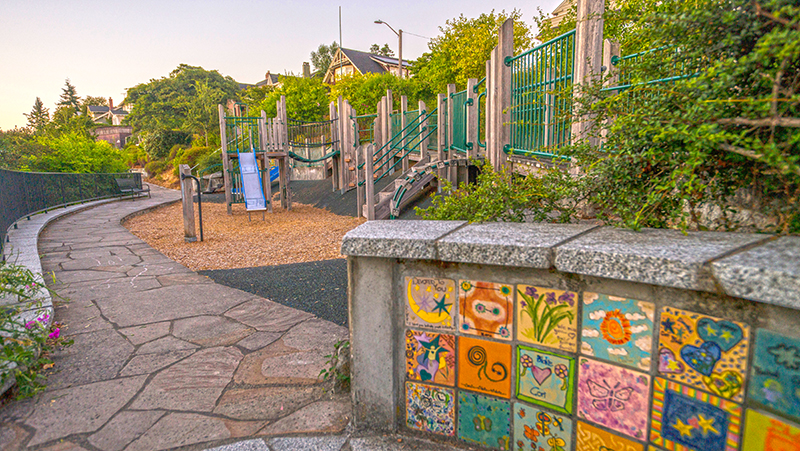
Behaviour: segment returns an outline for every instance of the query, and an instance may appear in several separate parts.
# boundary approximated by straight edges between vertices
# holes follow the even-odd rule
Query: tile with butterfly
[[[511,442],[511,407],[509,402],[495,398],[462,391],[458,391],[458,438],[467,442],[481,445],[494,449],[509,450]]]
[[[568,416],[547,411],[521,403],[514,403],[513,408],[514,436],[514,450],[568,451],[572,449],[572,438],[573,422]]]

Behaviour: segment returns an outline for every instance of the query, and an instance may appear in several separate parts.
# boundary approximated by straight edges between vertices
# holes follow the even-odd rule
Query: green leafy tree
[[[80,109],[81,103],[75,87],[71,83],[69,79],[65,79],[65,88],[62,88],[62,93],[59,101],[57,105],[69,111],[73,115],[77,113]]]
[[[4,131],[0,131],[0,168],[14,170],[21,170],[24,163],[22,157],[31,156],[35,156],[50,151],[50,149],[36,142],[33,132],[30,128],[13,128],[15,129]]]
[[[105,141],[96,141],[77,131],[71,131],[55,136],[42,136],[35,139],[37,143],[50,149],[38,155],[23,156],[23,170],[46,172],[99,173],[122,172],[127,170],[122,153]]]
[[[190,127],[196,132],[202,134],[206,148],[209,144],[209,134],[210,130],[217,130],[218,126],[218,102],[225,97],[225,93],[219,88],[211,86],[207,80],[197,81],[195,86],[196,96],[195,101],[189,104],[187,115],[186,125]]]
[[[88,95],[83,99],[82,106],[108,106],[108,99],[104,97],[87,96]]]
[[[260,111],[265,111],[268,117],[276,117],[277,103],[282,95],[286,96],[286,102],[287,114],[290,118],[309,121],[321,120],[328,115],[328,87],[322,83],[321,78],[305,78],[288,76],[283,78],[283,86],[266,93],[263,98],[247,103],[252,115],[260,115]],[[257,91],[249,91],[252,93]]]
[[[393,94],[393,109],[400,109],[400,96],[405,95],[409,98],[409,109],[416,109],[417,101],[421,99],[420,82],[414,79],[401,79],[389,73],[377,74],[372,73],[364,75],[353,75],[345,77],[337,81],[336,85],[331,87],[330,100],[334,101],[340,96],[349,101],[359,114],[375,113],[376,105],[386,93],[387,89],[391,89]],[[432,107],[433,103],[427,103]]]
[[[324,76],[333,60],[334,57],[339,48],[339,43],[334,42],[329,45],[321,44],[316,51],[312,51],[310,55],[311,62],[315,70],[315,73],[320,76]]]
[[[386,57],[393,57],[395,54],[391,49],[388,44],[384,44],[382,47],[377,44],[372,44],[370,48],[370,53],[373,54]]]
[[[25,115],[28,120],[28,126],[36,133],[42,133],[50,121],[49,108],[44,107],[43,103],[39,97],[37,97],[31,112]]]

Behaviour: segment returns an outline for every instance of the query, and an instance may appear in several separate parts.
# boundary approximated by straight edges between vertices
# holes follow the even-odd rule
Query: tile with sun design
[[[739,437],[741,429],[741,406],[733,402],[675,382],[660,378],[655,378],[653,386],[653,403],[651,417],[650,442],[669,451],[687,451],[692,450],[715,451],[737,451],[739,447]]]
[[[579,373],[577,393],[577,415],[582,418],[600,424],[620,433],[643,441],[646,437],[648,410],[650,391],[650,378],[647,374],[583,357],[579,357]]]
[[[405,306],[406,324],[410,326],[424,327],[439,330],[454,330],[454,323],[456,298],[455,281],[448,279],[427,278],[421,277],[407,277],[405,279]]]
[[[501,343],[469,337],[458,336],[458,387],[506,398],[510,398],[512,358],[512,348],[510,344]]]
[[[756,335],[753,360],[748,391],[748,398],[777,410],[782,413],[800,419],[800,338],[791,337],[763,329],[757,329]]]
[[[466,392],[458,391],[458,438],[469,443],[477,444],[494,449],[508,450],[511,442],[511,418],[510,403],[499,399]]]
[[[520,341],[549,347],[569,352],[575,352],[577,345],[577,293],[526,285],[517,285],[517,337]]]
[[[517,345],[517,395],[520,399],[554,409],[560,412],[570,414],[572,410],[574,394],[573,376],[575,372],[575,362],[574,358],[524,346]]]
[[[455,432],[455,395],[454,390],[410,382],[406,382],[406,425],[411,428],[426,432],[449,436],[453,436]]]
[[[541,450],[546,451],[564,451],[572,449],[572,433],[573,425],[572,421],[568,416],[549,412],[521,403],[514,403],[512,413],[514,421],[514,445],[512,449],[519,451]]]
[[[583,300],[581,353],[649,372],[651,361],[652,337],[655,307],[653,303],[596,293],[584,293]]]
[[[768,414],[753,410],[747,409],[742,450],[751,451],[800,451],[800,426],[788,422]]]
[[[743,402],[743,389],[745,381],[749,342],[749,327],[744,324],[664,306],[661,315],[659,332],[658,371],[661,375],[679,382],[708,391],[718,396]]]
[[[456,360],[454,335],[413,330],[408,329],[406,333],[406,370],[407,378],[424,382],[431,382],[439,384],[453,386],[455,379],[455,364]]]
[[[644,446],[640,443],[617,435],[578,420],[576,440],[577,442],[576,451],[644,451]]]
[[[512,286],[507,284],[462,280],[459,284],[459,330],[463,333],[505,340],[511,340],[513,331],[513,299],[514,295]]]

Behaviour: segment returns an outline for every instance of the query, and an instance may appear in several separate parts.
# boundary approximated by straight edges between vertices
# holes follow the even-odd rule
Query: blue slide
[[[255,156],[255,152],[246,152],[242,153],[237,151],[239,162],[239,167],[241,178],[241,187],[247,211],[262,211],[266,210],[266,200],[264,196],[260,171]],[[272,170],[269,175],[272,176]]]

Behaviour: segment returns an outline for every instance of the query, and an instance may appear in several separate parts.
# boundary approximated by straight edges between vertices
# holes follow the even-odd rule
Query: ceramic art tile
[[[459,295],[459,315],[460,321],[459,328],[462,333],[505,340],[511,340],[513,331],[513,286],[504,284],[462,280],[460,284]]]
[[[750,399],[768,406],[790,416],[800,419],[800,338],[789,337],[763,329],[757,329],[754,350],[754,357],[751,372],[751,380],[748,394]]]
[[[406,382],[406,423],[408,427],[422,431],[449,436],[453,436],[455,432],[455,401],[454,390],[410,382]]]
[[[582,336],[581,353],[649,372],[651,361],[652,339],[655,307],[653,303],[595,293],[584,293],[584,302],[582,318]]]
[[[571,419],[567,416],[549,412],[521,403],[514,403],[512,414],[514,421],[514,444],[513,449],[519,451],[540,451],[568,451],[572,449],[572,434],[573,424]]]
[[[575,360],[569,357],[520,345],[517,348],[517,395],[520,399],[551,408],[563,413],[572,414],[574,391]]]
[[[510,398],[511,378],[512,348],[510,344],[500,343],[475,338],[458,336],[458,387],[506,398]]]
[[[741,323],[729,321],[696,313],[665,307],[661,314],[658,359],[658,372],[666,377],[710,392],[721,397],[743,402],[743,392],[748,354],[749,340],[749,327]]]
[[[577,345],[577,293],[526,285],[517,285],[517,336],[518,340],[575,353]]]
[[[456,359],[454,335],[414,330],[406,330],[406,373],[408,378],[424,382],[431,382],[446,385],[453,386],[455,381],[455,365]]]
[[[458,437],[464,441],[485,446],[494,449],[508,450],[511,442],[511,418],[510,403],[499,399],[461,391],[458,394]]]
[[[800,451],[800,426],[788,422],[773,416],[753,410],[747,409],[743,443],[742,449],[748,451]]]
[[[579,357],[579,368],[577,413],[580,417],[602,425],[628,436],[641,440],[646,438],[647,421],[650,390],[650,378],[647,374],[583,357]]]
[[[625,438],[616,435],[584,422],[578,420],[577,429],[577,442],[576,451],[644,451],[644,447],[641,443]]]
[[[691,450],[714,451],[735,451],[739,449],[739,438],[742,417],[741,406],[733,402],[675,382],[660,378],[655,378],[654,383],[652,416],[650,435],[650,441],[660,447],[670,451],[687,451]]]
[[[448,279],[427,278],[421,277],[405,277],[406,304],[405,308],[407,325],[442,330],[454,330],[454,321],[456,300],[455,281]]]

